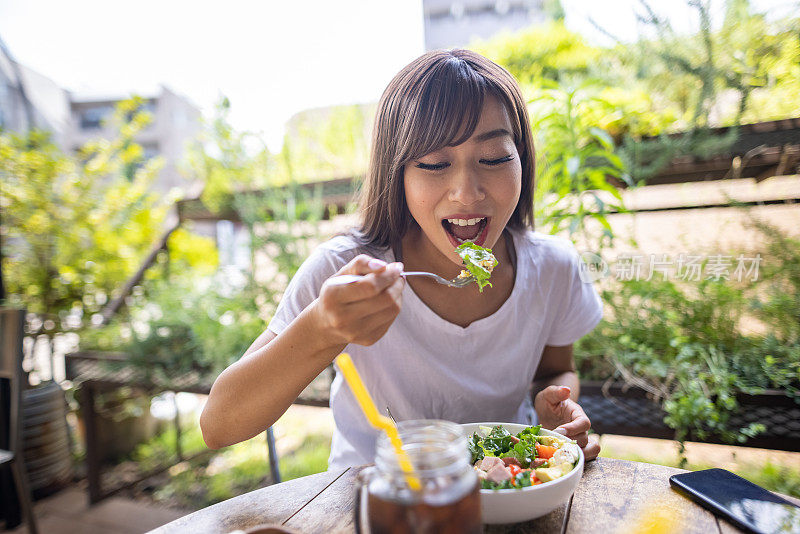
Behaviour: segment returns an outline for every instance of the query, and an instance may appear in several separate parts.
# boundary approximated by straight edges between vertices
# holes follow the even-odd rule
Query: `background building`
[[[66,130],[69,119],[69,94],[52,80],[14,61],[1,39],[0,41],[0,129],[21,132],[31,128],[39,128],[53,132],[55,142],[63,147],[64,143],[63,134]]]
[[[546,0],[423,0],[425,46],[426,50],[464,46],[476,39],[485,39],[493,36],[502,31],[516,31],[534,24],[544,22],[548,17],[545,6]]]
[[[199,109],[185,98],[162,86],[160,92],[155,96],[145,98],[145,108],[153,115],[153,121],[137,136],[137,142],[142,146],[146,158],[161,156],[165,163],[155,184],[157,190],[166,191],[174,187],[187,188],[192,183],[180,173],[178,166],[184,155],[188,143],[195,139],[201,127],[201,114]],[[105,125],[106,119],[110,117],[120,98],[89,98],[71,94],[69,105],[69,117],[64,135],[64,145],[66,149],[75,151],[90,140],[113,135],[113,131]]]
[[[115,105],[124,98],[91,98],[74,94],[60,87],[51,79],[15,61],[0,39],[0,130],[23,132],[31,128],[43,129],[52,132],[54,142],[65,151],[74,152],[89,140],[110,137],[114,133],[105,126],[105,121],[113,112]],[[158,191],[167,191],[174,187],[190,187],[191,182],[181,175],[178,166],[184,155],[187,144],[197,136],[201,127],[201,111],[186,98],[162,86],[157,95],[145,97],[147,109],[153,114],[153,121],[137,138],[148,158],[162,156],[165,163],[154,185]]]

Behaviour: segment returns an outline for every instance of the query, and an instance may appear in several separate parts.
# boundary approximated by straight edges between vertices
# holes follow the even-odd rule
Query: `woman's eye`
[[[508,155],[501,158],[492,160],[483,159],[479,160],[480,163],[492,166],[501,164],[510,161],[514,159],[514,155]]]
[[[448,163],[427,164],[422,162],[417,162],[416,167],[424,170],[428,170],[432,171],[441,170],[451,165]]]

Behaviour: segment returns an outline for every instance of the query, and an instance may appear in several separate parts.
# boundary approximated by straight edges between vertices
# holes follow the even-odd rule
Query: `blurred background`
[[[576,243],[606,304],[605,321],[576,346],[583,401],[608,456],[696,468],[725,467],[771,489],[800,497],[800,50],[800,2],[783,0],[606,0],[410,0],[399,2],[136,2],[26,0],[0,2],[0,296],[4,306],[27,311],[18,351],[24,373],[22,452],[40,520],[52,531],[82,530],[83,520],[118,533],[143,531],[195,510],[262,486],[326,470],[333,422],[327,407],[331,370],[318,377],[269,433],[220,451],[206,450],[196,421],[215,375],[238,358],[266,326],[288,281],[314,246],[356,221],[354,199],[365,171],[376,101],[397,70],[427,50],[460,46],[476,50],[508,69],[519,81],[529,105],[537,152],[536,230],[561,235]],[[0,513],[10,529],[21,520],[12,499],[4,499]],[[0,448],[8,447],[8,402],[0,416]],[[10,474],[0,470],[3,495],[13,492]]]

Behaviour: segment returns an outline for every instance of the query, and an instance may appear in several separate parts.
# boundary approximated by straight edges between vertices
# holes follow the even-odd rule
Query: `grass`
[[[280,472],[283,480],[289,480],[306,476],[310,474],[317,473],[327,470],[328,458],[330,453],[331,441],[329,436],[313,434],[306,437],[302,444],[292,454],[281,457],[279,462]]]
[[[209,461],[207,456],[178,463],[161,476],[154,477],[147,482],[149,498],[161,504],[182,509],[200,509],[247,492],[269,485],[271,480],[265,440],[263,434],[252,439],[220,450]],[[283,481],[325,471],[330,450],[330,435],[312,433],[306,435],[293,450],[282,452],[279,459],[280,472]],[[175,430],[171,429],[138,446],[132,457],[142,468],[147,469],[163,464],[164,459],[174,456]],[[206,449],[199,429],[196,425],[182,431],[182,442],[185,456]]]

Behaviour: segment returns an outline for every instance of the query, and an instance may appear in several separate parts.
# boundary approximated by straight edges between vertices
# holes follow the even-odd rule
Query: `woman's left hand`
[[[536,396],[534,402],[534,408],[537,413],[539,422],[544,428],[551,429],[572,439],[582,448],[587,461],[595,459],[600,451],[600,446],[595,436],[590,437],[588,433],[591,427],[591,423],[581,406],[570,398],[570,388],[566,386],[559,386],[551,385],[540,391]]]

